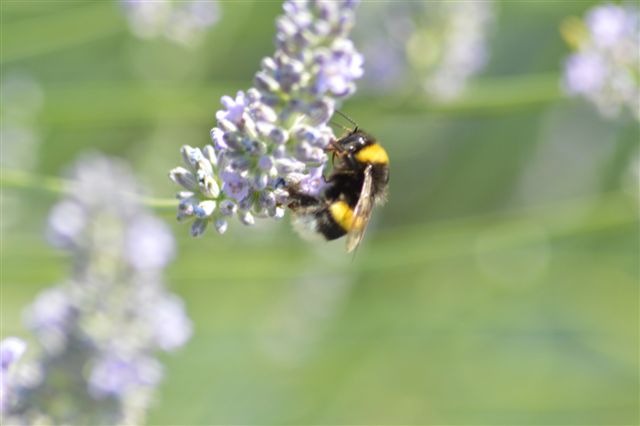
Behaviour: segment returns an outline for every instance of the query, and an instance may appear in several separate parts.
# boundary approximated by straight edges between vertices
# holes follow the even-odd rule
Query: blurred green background
[[[389,204],[375,212],[371,229],[355,257],[344,255],[344,241],[315,246],[298,238],[286,220],[248,230],[235,222],[224,237],[210,232],[198,241],[189,237],[187,227],[174,222],[172,210],[161,211],[178,239],[179,255],[166,274],[168,285],[185,299],[196,329],[193,339],[178,353],[163,357],[168,371],[148,420],[153,425],[216,424],[533,424],[537,425],[632,424],[639,423],[639,340],[638,125],[628,117],[607,121],[583,101],[564,99],[559,90],[562,62],[568,51],[557,29],[565,16],[581,16],[594,2],[500,1],[490,41],[490,63],[461,99],[446,105],[431,103],[423,94],[375,94],[361,91],[341,108],[382,141],[392,160]],[[261,58],[273,52],[274,19],[280,12],[281,2],[262,1],[221,2],[221,19],[198,48],[188,49],[163,40],[142,41],[132,36],[117,2],[2,1],[1,79],[28,79],[28,90],[11,99],[34,106],[29,149],[17,149],[3,133],[3,156],[15,148],[20,154],[2,167],[47,176],[59,176],[81,151],[97,150],[127,159],[154,197],[172,197],[176,189],[167,178],[167,171],[180,163],[179,146],[207,144],[220,96],[248,88]],[[21,322],[21,311],[40,290],[66,277],[71,261],[45,244],[43,233],[47,212],[60,194],[17,186],[4,172],[2,200],[1,335],[28,336]],[[14,107],[4,102],[3,114]]]

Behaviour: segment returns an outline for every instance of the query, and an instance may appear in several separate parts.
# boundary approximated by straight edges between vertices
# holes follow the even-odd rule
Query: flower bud
[[[198,187],[198,184],[194,175],[190,172],[182,167],[177,167],[170,171],[169,177],[173,182],[182,186],[188,190],[192,191],[196,191]]]

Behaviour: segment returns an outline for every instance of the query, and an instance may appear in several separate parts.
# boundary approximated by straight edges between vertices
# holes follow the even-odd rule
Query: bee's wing
[[[370,218],[374,203],[372,192],[373,181],[372,176],[372,166],[368,165],[364,173],[364,181],[357,205],[356,206],[353,213],[352,225],[347,236],[347,252],[351,252],[357,248],[361,241],[365,233]]]

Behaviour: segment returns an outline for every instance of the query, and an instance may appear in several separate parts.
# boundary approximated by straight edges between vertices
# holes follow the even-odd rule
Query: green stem
[[[4,188],[8,188],[32,190],[51,193],[65,193],[65,184],[64,180],[52,177],[36,175],[20,170],[0,168],[0,187]]]
[[[0,188],[8,188],[56,194],[64,194],[70,186],[67,180],[58,178],[38,175],[23,171],[11,169],[0,168]],[[177,207],[177,200],[141,196],[140,200],[142,204],[158,212],[173,212]]]

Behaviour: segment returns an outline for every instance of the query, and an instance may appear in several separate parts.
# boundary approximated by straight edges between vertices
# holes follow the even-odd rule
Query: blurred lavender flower
[[[253,225],[256,218],[279,218],[283,216],[287,196],[281,182],[305,179],[305,186],[318,190],[322,181],[322,168],[328,159],[324,149],[335,136],[327,124],[338,102],[355,92],[354,81],[362,76],[363,59],[347,36],[354,22],[355,0],[323,1],[291,1],[284,2],[284,14],[276,20],[276,53],[263,59],[260,71],[255,75],[254,86],[245,92],[239,91],[235,97],[223,96],[221,102],[224,108],[216,112],[217,126],[211,130],[212,144],[201,149],[183,145],[181,150],[185,166],[172,169],[170,178],[185,189],[177,194],[179,199],[178,220],[191,220],[191,234],[200,236],[211,222],[219,233],[226,232],[229,217],[235,214],[244,225]]]
[[[562,24],[562,34],[575,52],[566,59],[563,85],[565,92],[570,95],[584,97],[594,104],[605,117],[616,117],[625,107],[640,121],[640,51],[638,46],[640,41],[640,10],[637,5],[629,4],[624,6],[612,4],[604,4],[595,7],[589,11],[583,21],[576,18],[569,18]]]
[[[51,210],[47,234],[50,242],[72,254],[74,265],[72,276],[64,282],[42,292],[25,312],[25,324],[32,330],[40,346],[40,352],[31,364],[25,364],[9,384],[13,398],[6,408],[4,420],[9,424],[138,424],[142,422],[154,388],[162,378],[162,366],[154,355],[160,351],[172,351],[184,345],[192,334],[192,325],[186,314],[182,300],[167,291],[161,279],[162,270],[173,258],[175,251],[174,241],[166,225],[146,211],[137,201],[135,181],[127,168],[118,162],[94,155],[82,158],[76,165],[67,191],[70,195]]]
[[[20,339],[15,337],[9,337],[0,341],[0,413],[4,412],[5,408],[8,404],[10,396],[9,381],[8,377],[11,366],[17,362],[22,356],[26,349],[26,343]]]
[[[220,18],[220,12],[218,2],[214,0],[122,0],[123,8],[128,19],[131,30],[136,36],[145,39],[157,38],[163,36],[174,42],[188,46],[196,45],[200,41],[207,29],[215,25]]]
[[[363,5],[354,37],[364,45],[363,49],[370,61],[366,67],[365,87],[372,91],[411,90],[416,88],[407,86],[407,82],[420,81],[427,94],[441,101],[451,100],[462,94],[469,79],[483,69],[488,59],[488,34],[495,15],[493,1],[368,2]],[[371,28],[381,33],[371,38]]]

